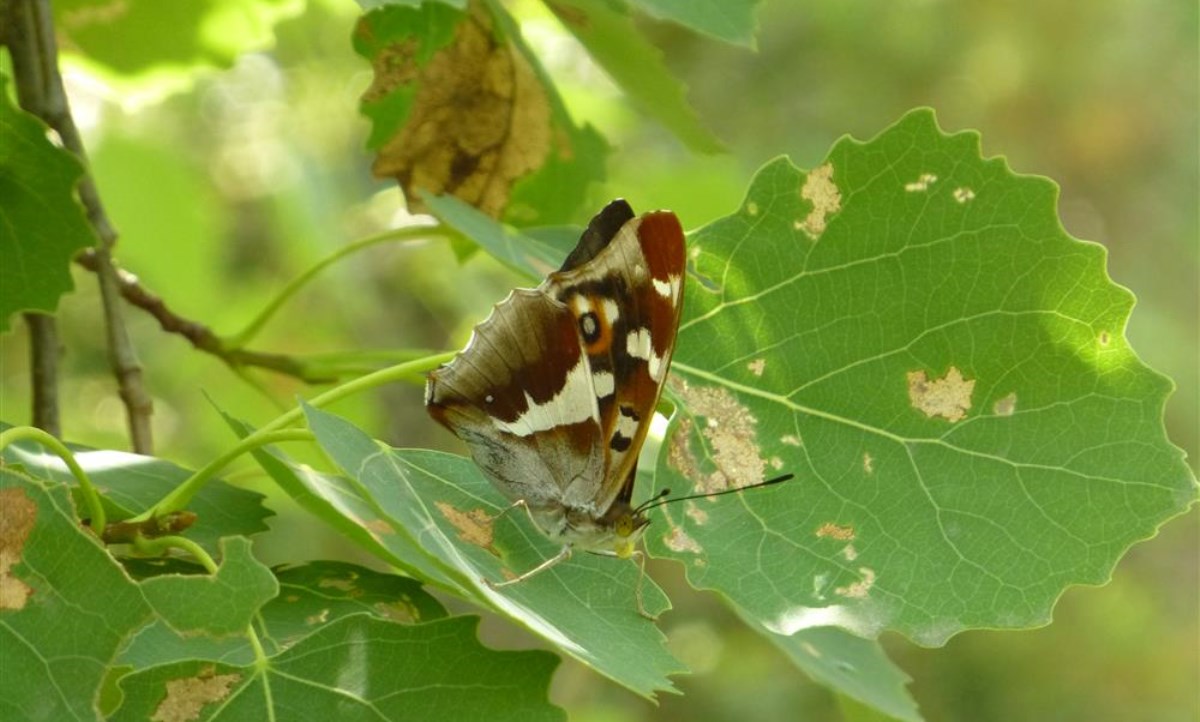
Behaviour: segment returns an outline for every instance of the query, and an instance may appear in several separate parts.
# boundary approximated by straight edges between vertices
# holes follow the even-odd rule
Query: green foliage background
[[[783,152],[801,166],[814,166],[841,134],[870,138],[913,106],[932,105],[943,128],[981,130],[985,153],[1005,153],[1016,171],[1046,175],[1061,184],[1060,213],[1070,234],[1106,245],[1111,276],[1139,296],[1127,333],[1147,363],[1177,380],[1166,418],[1169,434],[1196,466],[1200,422],[1198,192],[1197,6],[1174,0],[1072,2],[1068,0],[963,3],[873,0],[800,4],[776,0],[760,8],[756,53],[704,39],[662,22],[638,23],[664,51],[667,67],[687,81],[698,117],[731,152],[699,156],[644,116],[612,86],[538,3],[511,2],[526,35],[564,90],[570,112],[600,128],[613,146],[607,182],[590,190],[590,209],[619,194],[640,210],[671,207],[693,229],[736,208],[755,168]],[[113,222],[122,234],[118,257],[181,313],[229,334],[240,329],[277,287],[337,247],[387,226],[401,207],[397,190],[369,177],[368,126],[356,108],[370,70],[349,44],[358,6],[331,0],[265,4],[257,21],[238,27],[236,36],[262,50],[244,55],[197,40],[202,51],[175,44],[180,65],[233,61],[232,67],[192,75],[132,65],[154,77],[104,93],[77,80],[69,88]],[[917,681],[913,691],[927,719],[1196,720],[1200,516],[1194,511],[1127,556],[1106,588],[1070,590],[1056,609],[1054,626],[1034,632],[969,632],[932,651],[886,636],[888,651]],[[280,353],[455,346],[519,278],[482,256],[460,267],[447,245],[432,243],[374,248],[333,267],[266,329],[258,345]],[[556,675],[551,697],[579,720],[829,718],[838,703],[823,689],[804,682],[781,654],[708,595],[690,592],[677,565],[662,562],[650,568],[676,605],[663,624],[675,653],[700,674],[676,680],[684,695],[663,697],[657,709],[568,659]],[[128,315],[154,398],[158,453],[193,469],[229,446],[229,429],[198,392],[205,388],[235,417],[258,420],[274,417],[277,407],[217,363],[132,310]],[[64,436],[93,446],[120,449],[127,443],[96,317],[95,279],[76,271],[77,291],[60,303],[64,346]],[[416,385],[349,400],[332,408],[396,446],[455,448],[425,417]],[[246,460],[239,484],[270,494],[272,533],[255,542],[264,562],[301,558],[358,557],[274,490]],[[24,335],[0,338],[4,420],[28,422]],[[510,625],[483,629],[487,643],[525,649],[538,643]],[[257,376],[285,404],[302,386],[270,375]],[[92,35],[78,42],[93,51],[114,39]],[[277,13],[283,18],[271,32],[258,25]]]

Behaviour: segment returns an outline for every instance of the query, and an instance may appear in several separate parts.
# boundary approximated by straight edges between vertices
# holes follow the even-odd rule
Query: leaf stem
[[[312,266],[285,285],[279,292],[242,331],[226,338],[225,343],[228,349],[240,349],[255,337],[259,332],[273,317],[281,307],[323,270],[346,257],[371,246],[387,242],[408,242],[436,237],[449,237],[455,234],[450,229],[440,226],[415,226],[390,230],[358,240],[338,249]]]
[[[184,550],[196,559],[210,575],[216,575],[218,571],[218,566],[206,550],[194,541],[182,536],[166,536],[153,539],[139,536],[133,540],[133,546],[139,553],[149,556],[157,556],[171,548],[178,548]]]
[[[281,441],[312,440],[311,431],[285,428],[302,419],[303,413],[299,406],[282,414],[261,428],[247,436],[230,449],[197,471],[174,490],[148,510],[130,520],[136,522],[182,510],[203,485],[232,460],[253,449]],[[310,406],[322,407],[360,391],[396,381],[410,379],[413,375],[428,371],[453,358],[456,352],[447,352],[400,364],[357,378],[329,390],[307,401]]]
[[[243,439],[237,444],[195,472],[179,486],[148,510],[127,521],[135,523],[183,510],[198,491],[232,461],[243,454],[271,444],[293,441],[312,441],[314,437],[310,431],[303,429],[288,429],[265,431],[261,430]]]
[[[90,528],[99,538],[106,526],[106,515],[99,494],[88,476],[79,465],[71,451],[58,439],[47,431],[33,427],[26,426],[12,428],[0,433],[0,450],[15,442],[28,439],[38,443],[55,453],[62,460],[79,483],[80,489],[90,513]]]

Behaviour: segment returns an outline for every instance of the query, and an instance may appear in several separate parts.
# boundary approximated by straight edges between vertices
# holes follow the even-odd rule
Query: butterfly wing
[[[629,499],[639,451],[643,443],[669,367],[682,306],[685,248],[682,228],[674,213],[660,211],[627,220],[605,246],[581,264],[550,274],[543,287],[571,311],[586,355],[597,399],[604,468],[601,476],[564,490],[564,503],[575,508],[589,508],[595,516],[603,515],[617,498]],[[593,221],[592,229],[617,202],[613,203]]]
[[[476,329],[466,348],[449,364],[430,374],[425,399],[430,414],[467,443],[476,462],[503,492],[536,508],[562,506],[599,519],[619,496],[628,499],[637,458],[666,375],[682,303],[684,237],[677,218],[669,212],[649,213],[637,219],[624,201],[616,201],[596,216],[561,270],[552,274],[536,289],[517,289]]]
[[[575,320],[566,307],[539,289],[517,289],[477,326],[467,347],[449,364],[430,373],[425,402],[430,415],[466,442],[477,464],[498,488],[511,498],[523,500],[535,508],[560,504],[564,490],[576,480],[590,478],[604,473],[598,405],[589,375],[588,361],[577,338]]]

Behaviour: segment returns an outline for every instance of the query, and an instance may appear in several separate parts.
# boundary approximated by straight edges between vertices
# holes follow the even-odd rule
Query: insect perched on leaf
[[[683,303],[686,240],[676,214],[661,210],[636,217],[627,202],[616,199],[595,216],[560,269],[551,273],[536,289],[514,289],[475,330],[466,347],[449,363],[429,374],[425,400],[430,415],[466,442],[476,463],[503,493],[526,510],[543,534],[563,545],[560,553],[516,578],[492,586],[518,583],[569,557],[573,548],[625,558],[639,555],[635,545],[649,522],[646,510],[667,501],[660,495],[638,507],[632,505],[637,460],[668,373]],[[638,611],[648,617],[643,607],[638,583]],[[774,484],[791,476],[766,481]]]

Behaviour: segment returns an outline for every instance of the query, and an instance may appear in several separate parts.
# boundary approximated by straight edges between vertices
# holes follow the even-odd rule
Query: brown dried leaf
[[[513,183],[543,166],[551,149],[551,107],[535,71],[516,47],[497,33],[490,13],[477,2],[472,2],[451,43],[437,51],[427,64],[419,67],[413,42],[398,43],[375,58],[375,80],[365,98],[380,97],[400,85],[416,82],[417,90],[409,117],[401,130],[381,146],[372,170],[378,177],[396,177],[414,211],[426,211],[417,191],[452,195],[496,218],[506,209]]]

